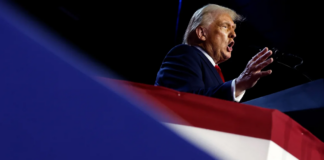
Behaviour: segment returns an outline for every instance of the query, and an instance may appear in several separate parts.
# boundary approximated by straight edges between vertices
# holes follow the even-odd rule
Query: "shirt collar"
[[[193,46],[195,47],[203,53],[211,63],[213,66],[217,65],[214,61],[211,56],[207,54],[204,50],[197,46]]]

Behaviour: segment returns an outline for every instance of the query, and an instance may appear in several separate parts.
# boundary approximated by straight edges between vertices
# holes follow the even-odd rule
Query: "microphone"
[[[273,47],[271,50],[273,51],[273,56],[272,54],[273,59],[280,63],[282,63],[286,65],[287,65],[286,63],[282,62],[284,59],[291,61],[298,61],[300,62],[296,64],[292,67],[289,64],[288,66],[292,68],[296,69],[299,66],[303,64],[303,59],[300,57],[296,55],[288,53],[285,53],[280,51],[276,48]]]
[[[303,64],[303,59],[300,57],[296,55],[288,53],[285,53],[278,50],[277,48],[273,47],[271,50],[273,51],[273,55],[271,57],[275,60],[273,61],[279,64],[294,70],[298,72],[300,74],[307,79],[308,82],[312,81],[307,75],[298,70],[297,71],[297,67]],[[287,63],[288,62],[296,62],[293,65],[293,66],[287,64]],[[262,50],[261,48],[260,51]],[[286,62],[283,61],[288,61]],[[297,65],[296,63],[297,61]]]

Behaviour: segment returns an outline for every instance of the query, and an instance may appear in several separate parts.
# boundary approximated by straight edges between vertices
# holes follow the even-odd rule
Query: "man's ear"
[[[198,26],[195,31],[196,31],[196,34],[199,40],[204,41],[206,41],[206,34],[204,28],[202,26]]]

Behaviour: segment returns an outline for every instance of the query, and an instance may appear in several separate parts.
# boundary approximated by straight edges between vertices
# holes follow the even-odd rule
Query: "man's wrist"
[[[237,78],[235,81],[235,88],[236,88],[235,92],[235,96],[237,97],[243,93],[246,89],[244,89],[242,82]]]

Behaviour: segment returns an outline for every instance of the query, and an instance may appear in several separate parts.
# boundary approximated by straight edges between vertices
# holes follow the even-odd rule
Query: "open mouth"
[[[234,44],[234,41],[232,41],[228,44],[227,49],[227,51],[230,52],[232,52]]]

